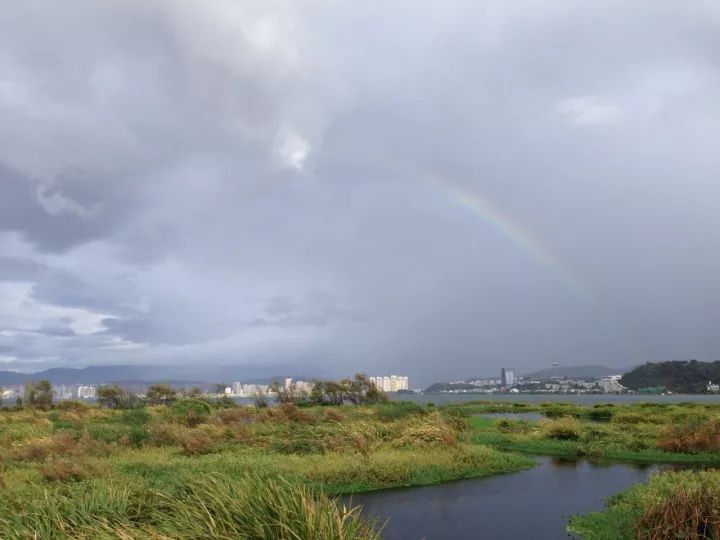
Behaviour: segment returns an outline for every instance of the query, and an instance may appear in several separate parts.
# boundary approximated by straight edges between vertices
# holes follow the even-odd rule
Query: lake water
[[[444,405],[450,403],[460,403],[470,401],[510,402],[538,403],[547,402],[562,402],[575,403],[581,405],[594,405],[600,403],[639,403],[643,402],[662,403],[694,402],[703,403],[713,403],[720,404],[720,395],[697,394],[693,395],[688,394],[658,395],[628,395],[594,394],[528,394],[524,393],[514,394],[509,393],[497,394],[439,394],[421,394],[417,395],[407,394],[392,394],[390,399],[410,401],[421,404],[425,404],[431,402],[437,405]]]
[[[566,527],[570,516],[604,508],[604,499],[638,483],[647,481],[651,474],[660,470],[660,466],[641,466],[625,464],[598,465],[585,461],[570,461],[539,457],[540,465],[527,471],[481,479],[465,480],[434,486],[391,490],[352,496],[352,502],[363,506],[364,514],[390,520],[383,533],[384,540],[507,539],[532,538],[536,540],[551,540],[567,538]]]

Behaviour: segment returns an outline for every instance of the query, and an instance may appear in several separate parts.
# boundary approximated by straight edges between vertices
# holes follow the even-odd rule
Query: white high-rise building
[[[400,390],[409,390],[409,379],[407,376],[391,375],[389,376],[384,376],[370,377],[369,380],[375,384],[378,389],[387,392],[396,392]]]
[[[614,375],[612,376],[602,377],[600,383],[602,388],[605,393],[620,393],[626,389],[620,384],[620,380],[622,377],[622,375]]]
[[[514,384],[515,375],[514,377],[514,370],[509,368],[502,368],[501,373],[501,385],[505,387],[512,387]]]
[[[232,394],[237,396],[241,396],[243,393],[242,384],[239,382],[233,382],[232,385]]]
[[[96,386],[78,386],[77,391],[77,397],[80,399],[91,399],[96,398]]]

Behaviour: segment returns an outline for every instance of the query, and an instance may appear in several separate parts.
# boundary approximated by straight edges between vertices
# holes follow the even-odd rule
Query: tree
[[[196,399],[202,396],[202,391],[199,387],[195,386],[182,392],[183,396],[190,399]]]
[[[155,405],[169,405],[175,401],[177,393],[170,385],[164,384],[155,384],[149,386],[146,395],[149,403]]]
[[[267,398],[263,392],[262,391],[258,391],[255,398],[255,402],[254,403],[257,408],[266,408],[268,405]]]
[[[330,381],[316,380],[310,395],[310,401],[320,404],[341,405],[346,401],[351,401],[354,405],[371,404],[387,401],[387,395],[383,392],[363,373],[358,373],[352,379],[344,378],[340,382]]]
[[[134,395],[117,385],[106,385],[98,388],[97,394],[98,398],[98,402],[101,406],[118,409],[130,409],[141,405],[140,400]]]
[[[44,379],[36,383],[30,381],[26,383],[25,388],[23,404],[27,407],[36,407],[46,409],[52,405],[53,399],[53,387],[49,380]]]

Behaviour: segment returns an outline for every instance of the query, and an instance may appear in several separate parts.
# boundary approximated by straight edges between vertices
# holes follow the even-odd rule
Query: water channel
[[[382,537],[387,540],[512,539],[556,540],[569,537],[566,528],[571,515],[604,509],[605,499],[649,479],[653,473],[673,467],[660,465],[596,462],[538,457],[539,466],[527,471],[485,478],[458,481],[434,486],[389,490],[352,496],[352,502],[363,506],[364,514],[388,521]],[[488,417],[538,420],[543,417],[538,413],[500,414],[480,415]]]
[[[569,537],[566,531],[569,516],[603,508],[605,498],[618,493],[638,483],[647,481],[650,475],[660,470],[660,465],[642,466],[626,464],[594,464],[584,460],[572,461],[550,458],[538,458],[540,464],[531,470],[493,477],[459,481],[440,485],[415,488],[390,490],[353,496],[352,502],[363,506],[363,514],[389,520],[383,534],[384,540],[515,539],[556,540]]]

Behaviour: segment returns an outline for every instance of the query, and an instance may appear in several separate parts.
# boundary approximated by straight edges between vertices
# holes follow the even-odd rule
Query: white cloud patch
[[[279,134],[275,146],[275,153],[280,162],[283,167],[291,168],[299,171],[303,170],[306,161],[311,151],[311,147],[307,140],[292,130],[284,129]]]
[[[603,126],[616,125],[622,122],[623,112],[621,108],[613,102],[594,95],[585,95],[587,96],[568,97],[557,102],[554,107],[555,112],[567,119],[567,121],[576,126]]]

